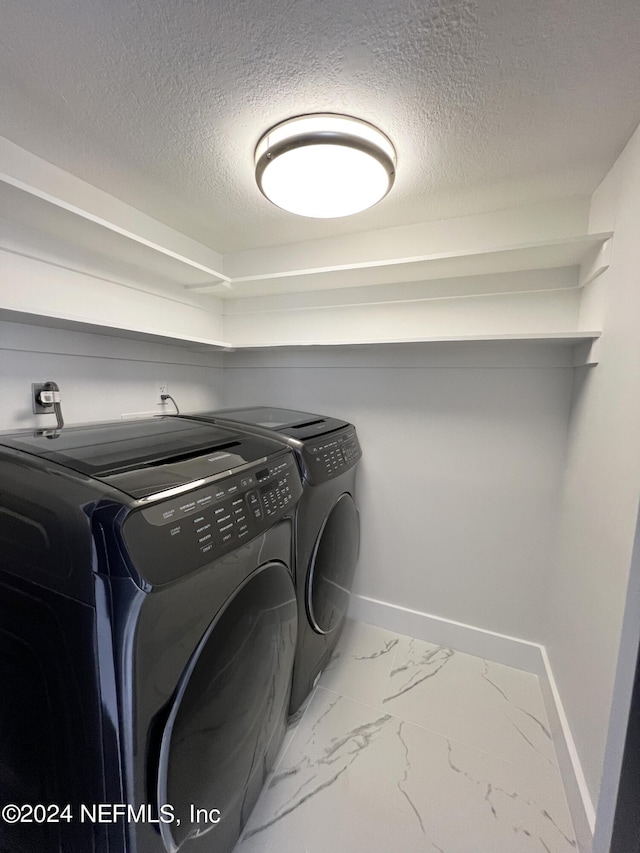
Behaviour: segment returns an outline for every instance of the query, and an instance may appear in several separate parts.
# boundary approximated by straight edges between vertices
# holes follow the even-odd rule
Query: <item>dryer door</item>
[[[232,849],[252,809],[281,742],[287,712],[297,629],[297,609],[294,585],[286,565],[272,561],[257,569],[231,596],[204,634],[181,679],[162,739],[158,783],[158,804],[172,806],[176,820],[159,824],[167,851],[215,850],[224,853]]]
[[[321,634],[328,634],[337,629],[346,615],[359,549],[359,515],[352,497],[349,493],[343,493],[333,506],[324,523],[316,541],[308,572],[306,593],[308,618],[315,631]]]

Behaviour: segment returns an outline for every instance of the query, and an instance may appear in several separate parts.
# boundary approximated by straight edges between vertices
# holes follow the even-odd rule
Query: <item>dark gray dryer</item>
[[[355,500],[356,466],[362,455],[355,427],[348,422],[327,416],[270,407],[251,407],[185,415],[232,428],[249,431],[253,434],[274,437],[294,450],[303,479],[303,495],[296,509],[295,526],[295,571],[299,618],[298,639],[294,666],[291,706],[292,714],[305,699],[326,664],[337,641],[346,616],[359,549],[360,522]]]
[[[281,741],[286,720],[296,639],[297,610],[292,571],[292,511],[303,490],[294,455],[279,442],[174,417],[67,428],[52,436],[25,431],[0,435],[0,775],[3,801],[21,806],[37,803],[70,808],[62,817],[50,811],[51,822],[4,823],[0,829],[0,849],[17,853],[193,853],[230,853],[259,793]],[[82,819],[81,807],[106,804],[105,820]]]

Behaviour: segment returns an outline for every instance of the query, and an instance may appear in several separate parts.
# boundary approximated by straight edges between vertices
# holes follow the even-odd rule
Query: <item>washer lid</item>
[[[281,445],[269,439],[241,433],[209,424],[172,417],[158,417],[139,420],[89,424],[77,427],[67,427],[54,434],[23,430],[19,432],[0,434],[0,444],[28,453],[105,482],[134,497],[138,498],[238,468],[283,451]]]
[[[293,410],[269,407],[250,407],[246,408],[224,410],[189,415],[195,417],[213,417],[244,424],[257,426],[272,430],[277,433],[302,440],[334,431],[348,425],[347,421],[327,416]]]

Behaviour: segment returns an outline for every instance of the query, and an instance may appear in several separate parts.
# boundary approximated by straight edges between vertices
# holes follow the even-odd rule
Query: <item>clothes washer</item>
[[[233,847],[259,793],[284,733],[296,641],[297,611],[292,571],[292,514],[303,488],[292,451],[271,440],[186,420],[155,418],[66,429],[51,436],[26,431],[0,435],[0,780],[3,801],[23,809],[21,822],[0,825],[0,850],[15,853],[159,853],[170,851],[228,853]]]
[[[356,466],[362,455],[355,427],[348,422],[331,417],[291,410],[267,407],[250,407],[185,415],[265,437],[275,437],[295,452],[303,480],[304,492],[296,510],[295,525],[296,583],[299,617],[298,639],[294,667],[290,712],[295,712],[309,693],[335,647],[346,616],[359,548],[360,523],[355,501]]]

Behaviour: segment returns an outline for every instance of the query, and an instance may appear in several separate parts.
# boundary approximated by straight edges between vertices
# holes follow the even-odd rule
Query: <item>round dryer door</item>
[[[297,630],[297,610],[295,590],[289,571],[283,563],[271,562],[256,570],[232,595],[203,636],[182,677],[162,739],[158,783],[158,802],[173,807],[174,822],[159,823],[166,850],[175,851],[184,848],[185,852],[205,850],[231,851],[250,813],[281,742],[287,709]]]
[[[343,493],[333,506],[323,525],[316,541],[307,578],[307,609],[310,623],[318,633],[328,634],[338,628],[346,615],[359,549],[359,515],[353,499],[349,493]]]

